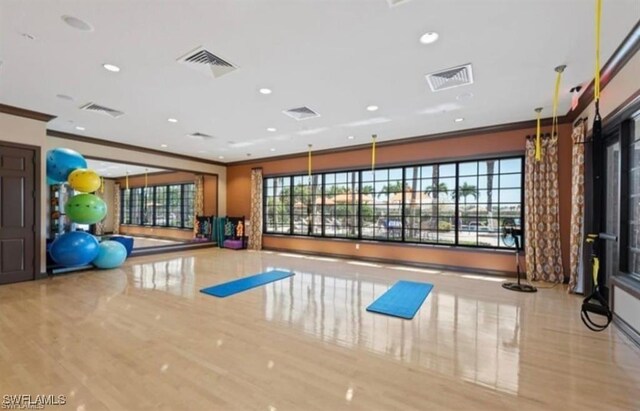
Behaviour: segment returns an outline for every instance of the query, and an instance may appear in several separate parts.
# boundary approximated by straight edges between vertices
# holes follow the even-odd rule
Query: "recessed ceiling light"
[[[272,90],[268,88],[260,88],[259,92],[262,94],[267,95],[272,93]]]
[[[435,32],[427,32],[420,37],[420,42],[423,44],[431,44],[437,41],[439,37],[439,34]]]
[[[120,67],[117,66],[112,64],[106,63],[102,66],[107,70],[113,72],[118,72],[120,71]]]
[[[276,130],[278,129],[271,127],[267,128],[267,131],[272,132],[278,131]]]
[[[277,150],[274,148],[270,148],[271,153],[272,152],[275,152]]]
[[[72,16],[66,15],[64,15],[60,17],[66,24],[73,28],[83,31],[89,32],[94,30],[94,28],[88,23],[78,18]]]
[[[85,129],[85,127],[80,126],[76,126],[75,129],[80,131],[84,131]]]
[[[457,123],[464,121],[464,118],[456,118],[454,121]]]
[[[168,118],[167,121],[173,123],[177,123],[178,121],[177,119],[173,118]]]
[[[374,105],[370,105],[365,108],[369,111],[374,112],[372,111],[376,111],[380,108],[378,106]]]
[[[218,156],[218,159],[224,159],[224,156]]]
[[[168,145],[166,144],[161,144],[161,147],[164,148],[168,147]]]
[[[29,40],[31,41],[36,39],[36,37],[35,36],[28,33],[21,33],[21,35],[24,39]]]
[[[57,94],[56,97],[60,99],[69,101],[73,101],[73,98],[70,96],[63,94]]]

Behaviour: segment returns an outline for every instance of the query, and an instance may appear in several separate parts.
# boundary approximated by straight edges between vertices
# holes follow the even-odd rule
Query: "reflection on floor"
[[[121,269],[74,274],[41,281],[0,287],[0,370],[1,393],[47,393],[67,395],[69,409],[193,409],[324,410],[357,409],[370,410],[511,409],[526,410],[589,409],[594,402],[606,404],[606,410],[639,408],[640,354],[614,327],[601,334],[589,332],[577,316],[581,298],[568,295],[561,286],[525,295],[502,290],[499,278],[279,253],[210,249],[129,259]],[[407,321],[366,312],[366,306],[399,279],[433,282],[436,286],[413,321]],[[221,300],[199,293],[200,288],[270,269],[295,270],[296,276]]]
[[[162,239],[146,237],[132,236],[134,239],[134,249],[162,246],[179,244],[183,244],[187,242],[187,241],[174,240]]]

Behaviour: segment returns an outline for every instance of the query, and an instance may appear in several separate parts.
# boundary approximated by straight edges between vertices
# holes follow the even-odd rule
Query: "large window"
[[[364,170],[264,178],[264,203],[265,233],[290,234],[311,236],[378,240],[382,241],[439,244],[497,248],[511,248],[513,241],[502,242],[502,232],[505,227],[522,228],[523,212],[523,157],[513,157],[484,160]]]
[[[195,184],[178,184],[126,189],[121,189],[121,224],[185,228],[193,228],[194,210]]]

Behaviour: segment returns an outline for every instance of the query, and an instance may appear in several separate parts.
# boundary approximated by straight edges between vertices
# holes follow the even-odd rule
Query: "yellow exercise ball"
[[[93,170],[89,169],[79,168],[70,173],[68,178],[68,182],[73,189],[80,192],[87,193],[95,192],[100,188],[101,184],[101,180],[99,175]]]

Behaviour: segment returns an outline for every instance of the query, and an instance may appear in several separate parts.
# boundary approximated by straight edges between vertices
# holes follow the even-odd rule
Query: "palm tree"
[[[382,196],[383,195],[395,194],[403,191],[403,185],[401,181],[397,181],[396,183],[388,185],[385,185],[382,189],[382,190],[377,196],[378,198]]]
[[[476,185],[471,185],[466,182],[464,182],[462,186],[459,187],[457,191],[451,191],[451,197],[455,200],[457,196],[463,197],[464,201],[465,209],[467,205],[467,197],[470,196],[477,200],[478,195],[478,191]]]

